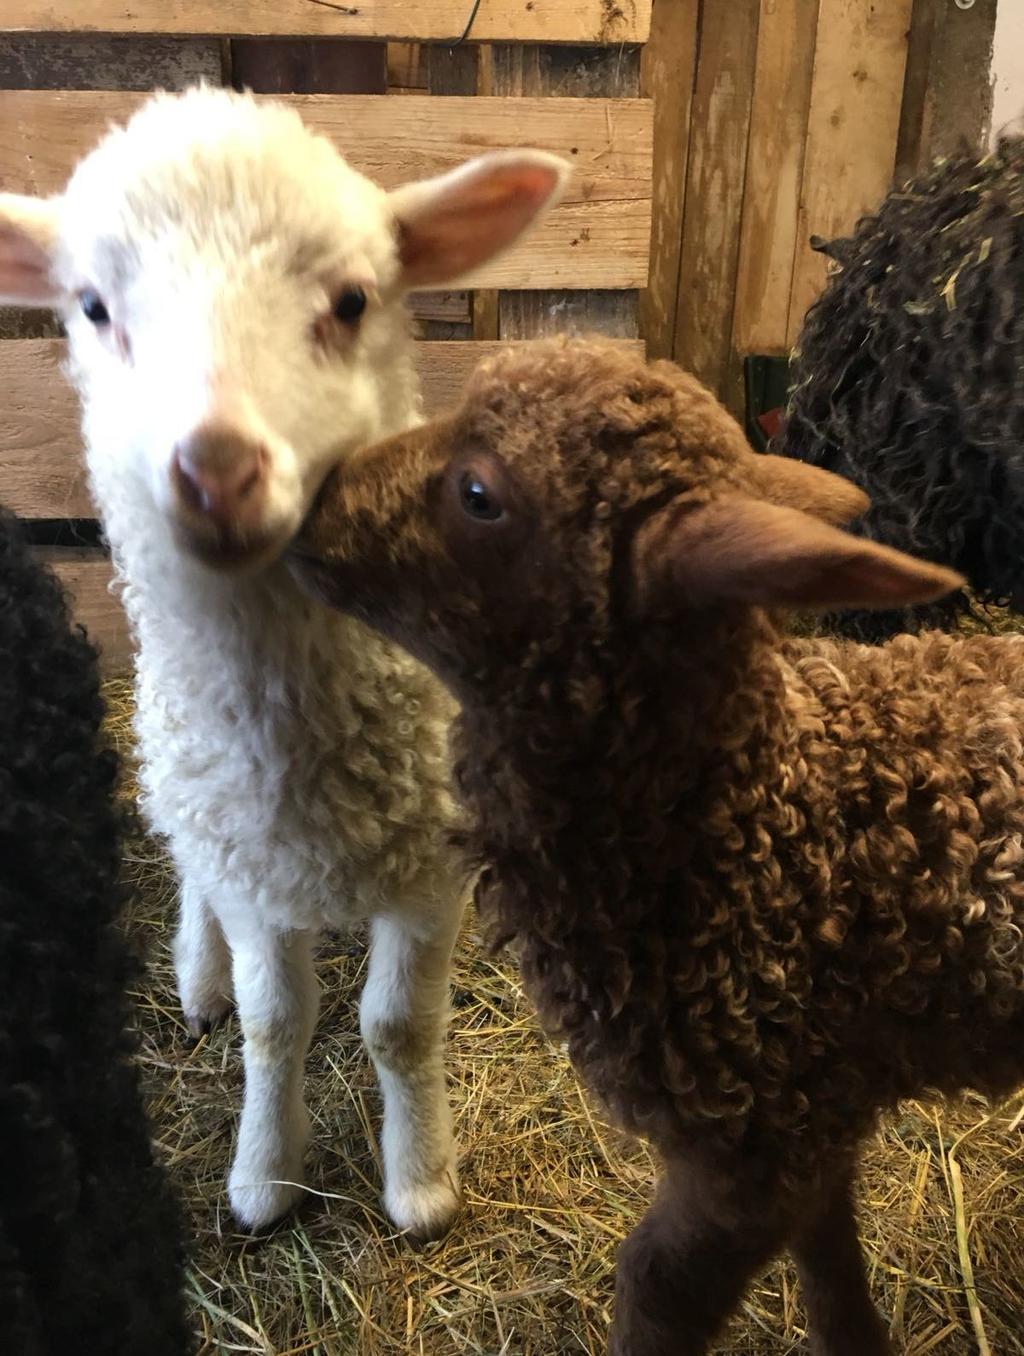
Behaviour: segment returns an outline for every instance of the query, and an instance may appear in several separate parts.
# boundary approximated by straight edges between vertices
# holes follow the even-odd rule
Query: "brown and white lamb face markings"
[[[328,483],[305,533],[297,568],[324,596],[409,642],[459,691],[464,706],[456,735],[459,789],[472,814],[467,849],[483,870],[477,901],[494,937],[517,939],[525,981],[547,1029],[567,1041],[574,1064],[620,1125],[653,1138],[667,1165],[656,1202],[619,1253],[615,1356],[701,1356],[757,1270],[784,1247],[795,1255],[818,1356],[883,1356],[890,1348],[866,1287],[851,1199],[858,1145],[882,1111],[924,1090],[1005,1092],[1024,1075],[1024,637],[904,637],[878,650],[825,640],[785,640],[773,607],[859,595],[866,603],[937,594],[957,577],[866,544],[826,525],[858,512],[864,501],[832,479],[794,477],[748,451],[730,417],[692,380],[588,344],[552,344],[482,371],[453,419],[371,450]]]

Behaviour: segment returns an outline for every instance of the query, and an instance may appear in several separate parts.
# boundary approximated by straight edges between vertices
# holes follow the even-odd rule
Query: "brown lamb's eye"
[[[365,310],[367,303],[366,293],[362,287],[355,286],[347,288],[340,293],[333,308],[335,317],[343,323],[350,325],[355,324],[362,315]]]
[[[502,506],[476,473],[468,470],[461,478],[459,485],[460,502],[465,513],[472,518],[482,521],[492,522],[501,518],[503,514]]]

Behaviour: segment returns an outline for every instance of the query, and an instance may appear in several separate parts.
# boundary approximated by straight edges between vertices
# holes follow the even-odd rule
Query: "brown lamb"
[[[458,786],[470,816],[465,845],[482,871],[478,905],[497,940],[516,940],[528,989],[548,1031],[566,1040],[575,1066],[619,1124],[654,1141],[666,1165],[654,1204],[620,1251],[612,1350],[620,1356],[699,1356],[756,1274],[784,1246],[796,1257],[817,1356],[880,1356],[891,1348],[867,1289],[851,1200],[858,1144],[901,1098],[970,1087],[1000,1096],[1024,1078],[1024,637],[901,636],[881,648],[784,636],[781,607],[898,606],[934,599],[959,583],[958,576],[838,530],[866,504],[858,489],[818,468],[751,453],[738,427],[704,388],[666,363],[649,366],[604,344],[557,341],[501,356],[479,370],[455,416],[396,437],[333,472],[301,541],[295,567],[311,589],[399,641],[437,671],[463,704],[454,732]]]

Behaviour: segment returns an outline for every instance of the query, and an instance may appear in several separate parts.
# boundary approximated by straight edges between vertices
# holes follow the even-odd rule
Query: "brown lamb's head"
[[[695,627],[711,608],[895,606],[931,600],[960,585],[957,575],[839,530],[868,504],[858,488],[829,473],[796,461],[753,453],[735,422],[703,386],[668,363],[645,364],[641,358],[607,342],[557,340],[506,351],[477,369],[455,414],[380,443],[331,472],[295,549],[296,574],[323,600],[366,621],[418,655],[463,695],[478,680],[511,664],[557,675],[568,649],[576,656],[612,651],[654,621]]]

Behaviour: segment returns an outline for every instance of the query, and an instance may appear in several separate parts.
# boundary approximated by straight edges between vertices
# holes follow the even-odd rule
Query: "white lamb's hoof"
[[[226,1020],[230,1013],[233,1005],[230,999],[219,997],[190,1011],[186,1009],[183,1014],[186,1026],[191,1036],[198,1041],[202,1036],[210,1034]]]
[[[409,1183],[393,1187],[389,1185],[385,1191],[383,1202],[389,1219],[415,1243],[424,1243],[440,1239],[449,1231],[463,1204],[455,1167],[451,1164],[439,1178],[418,1184]]]
[[[301,1182],[268,1181],[256,1183],[235,1181],[236,1175],[233,1171],[228,1187],[228,1191],[232,1212],[239,1227],[246,1233],[257,1234],[267,1232],[289,1214],[304,1194]]]

